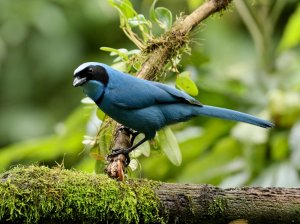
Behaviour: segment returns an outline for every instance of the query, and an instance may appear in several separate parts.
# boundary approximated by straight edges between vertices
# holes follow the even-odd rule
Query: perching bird
[[[94,62],[88,62],[79,66],[74,72],[73,87],[81,86],[85,94],[93,100],[103,112],[118,122],[129,128],[134,130],[138,133],[143,133],[145,136],[141,141],[129,148],[125,149],[118,149],[110,155],[123,154],[127,156],[134,149],[146,141],[154,138],[157,131],[167,125],[188,120],[193,117],[200,115],[222,118],[223,119],[239,121],[251,124],[265,128],[269,128],[275,126],[270,122],[248,114],[232,110],[212,106],[204,105],[192,97],[185,93],[167,85],[157,82],[140,79],[116,70],[105,64]]]

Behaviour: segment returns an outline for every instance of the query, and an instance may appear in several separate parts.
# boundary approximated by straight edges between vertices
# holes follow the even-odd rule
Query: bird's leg
[[[149,139],[145,137],[143,139],[133,146],[129,147],[131,148],[123,149],[117,149],[113,150],[113,152],[112,153],[107,156],[109,157],[116,156],[120,154],[123,154],[126,158],[127,162],[126,167],[130,162],[129,153],[145,142]],[[136,137],[135,135],[134,139]]]
[[[140,132],[132,130],[131,131],[130,129],[131,133],[132,136],[130,141],[131,145],[132,146],[136,137],[140,134]]]
[[[141,133],[137,131],[136,131],[125,126],[122,126],[118,129],[120,130],[124,130],[128,131],[129,134],[130,132],[131,137],[130,142],[130,146],[132,146],[136,137]]]

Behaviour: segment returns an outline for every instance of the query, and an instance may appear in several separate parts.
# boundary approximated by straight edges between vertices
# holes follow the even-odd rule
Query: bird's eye
[[[92,74],[93,72],[93,68],[91,67],[88,68],[88,73]]]

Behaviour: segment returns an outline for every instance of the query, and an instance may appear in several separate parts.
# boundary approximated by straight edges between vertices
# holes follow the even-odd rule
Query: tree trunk
[[[50,169],[46,167],[29,166],[27,167],[15,168],[0,175],[0,223],[72,223],[183,223],[300,223],[300,188],[256,188],[250,187],[223,189],[210,185],[184,184],[174,184],[143,180],[129,180],[122,182],[113,180],[103,175],[96,175],[56,168]]]

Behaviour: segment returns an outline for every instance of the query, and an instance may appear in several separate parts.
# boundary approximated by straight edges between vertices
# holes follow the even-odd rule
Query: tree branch
[[[231,0],[209,0],[205,2],[193,12],[182,20],[174,24],[170,31],[166,33],[161,37],[157,38],[157,40],[153,40],[154,44],[150,45],[151,51],[148,49],[144,49],[144,54],[146,51],[146,59],[142,65],[141,69],[139,71],[136,75],[137,77],[149,80],[153,80],[164,70],[164,66],[170,61],[187,42],[187,38],[190,32],[199,24],[205,19],[209,16],[216,12],[223,10],[230,4]],[[124,176],[124,169],[121,167],[125,167],[125,157],[118,158],[114,157],[108,157],[108,165],[106,171],[109,176],[116,179],[121,180]],[[130,135],[119,134],[119,130],[116,130],[114,136],[119,136],[112,148],[112,150],[116,149],[125,148],[130,144]],[[123,145],[116,142],[123,142]],[[110,168],[115,168],[111,171]],[[121,174],[119,175],[113,175],[115,174]]]
[[[185,19],[175,24],[169,32],[165,34],[162,38],[163,39],[169,42],[173,42],[169,38],[169,33],[173,33],[175,37],[180,36],[186,36],[198,25],[209,16],[216,12],[223,10],[229,5],[232,0],[208,0],[199,7],[189,15],[185,17]],[[179,48],[174,49],[174,46],[177,46],[177,42],[176,44],[163,45],[165,46],[161,48],[157,48],[148,55],[148,59],[144,62],[140,70],[137,74],[137,77],[146,79],[151,80],[155,79],[156,75],[161,71],[166,63],[171,59],[172,53],[174,50],[176,51],[186,43],[182,42]]]
[[[177,222],[194,223],[228,223],[234,220],[245,220],[238,223],[300,223],[300,188],[272,188],[250,187],[223,189],[209,185],[175,184],[169,184],[163,183],[156,192],[165,209],[168,214],[168,222],[173,223]]]
[[[14,168],[0,175],[0,223],[121,223],[228,223],[235,220],[240,220],[236,223],[300,223],[300,188],[254,188],[250,187],[223,189],[209,185],[183,184],[173,184],[142,180],[129,180],[125,182],[117,182],[103,175],[96,175],[56,168],[50,169],[46,167],[29,166],[29,167]]]

